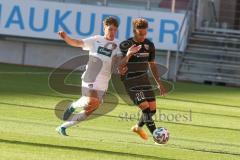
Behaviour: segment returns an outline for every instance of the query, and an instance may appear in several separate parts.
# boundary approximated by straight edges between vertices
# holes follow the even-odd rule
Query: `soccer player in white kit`
[[[68,44],[74,47],[79,47],[89,51],[89,60],[86,67],[86,70],[82,76],[82,97],[76,101],[71,104],[66,110],[63,115],[63,118],[66,122],[59,126],[56,130],[60,135],[67,136],[66,129],[84,120],[95,110],[99,107],[102,102],[103,96],[108,87],[108,83],[111,77],[112,68],[114,56],[122,55],[119,48],[119,41],[114,38],[117,32],[118,26],[118,21],[112,17],[108,17],[103,21],[104,29],[104,36],[97,35],[84,39],[76,40],[68,37],[66,33],[62,31],[58,32],[61,38]],[[80,106],[83,110],[80,112],[73,115],[72,113]],[[100,72],[95,73],[96,69]]]

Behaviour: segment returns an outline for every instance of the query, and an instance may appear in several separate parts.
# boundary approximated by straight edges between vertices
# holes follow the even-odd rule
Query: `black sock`
[[[139,120],[138,125],[139,127],[143,127],[146,121],[146,120],[150,119],[148,117],[148,112],[149,114],[150,110],[149,108],[142,110],[142,114]]]
[[[147,125],[148,128],[151,133],[153,134],[153,133],[156,128],[155,122],[154,122],[153,118],[154,114],[155,116],[156,110],[152,110],[151,112],[150,110],[151,116],[151,120],[152,122],[148,124],[150,125]]]
[[[145,123],[148,129],[151,133],[152,135],[153,133],[156,128],[155,123],[152,118],[151,116],[151,119],[150,119],[146,122]]]
[[[148,107],[147,109],[146,109],[142,111],[143,113],[141,117],[144,123],[144,125],[145,123],[147,127],[152,134],[153,132],[156,128],[155,124],[152,118],[153,115],[155,114],[154,111],[152,113]]]
[[[151,113],[152,118],[156,113],[156,110],[151,110],[153,111],[150,111]]]
[[[144,120],[144,115],[142,114],[139,120],[138,125],[139,127],[143,127],[145,123]],[[151,112],[151,118],[154,114],[155,116],[156,111],[157,110],[153,110],[149,112]]]
[[[138,122],[138,126],[141,127],[143,127],[145,123],[144,121],[143,114],[142,114]]]

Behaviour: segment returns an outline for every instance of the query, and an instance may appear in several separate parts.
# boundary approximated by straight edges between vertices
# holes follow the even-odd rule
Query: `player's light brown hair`
[[[135,31],[137,29],[144,29],[148,28],[148,23],[146,19],[142,18],[136,18],[135,20],[134,18],[133,25],[133,30]]]
[[[115,18],[111,16],[107,17],[103,22],[104,26],[108,26],[113,25],[118,28],[119,24],[116,18]]]

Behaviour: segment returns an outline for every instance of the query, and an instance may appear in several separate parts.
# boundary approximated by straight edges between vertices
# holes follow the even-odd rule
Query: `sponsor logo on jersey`
[[[149,53],[139,53],[135,54],[137,57],[148,57],[149,55]]]
[[[99,46],[97,52],[99,54],[105,55],[106,56],[111,57],[112,53],[112,50],[110,49]]]

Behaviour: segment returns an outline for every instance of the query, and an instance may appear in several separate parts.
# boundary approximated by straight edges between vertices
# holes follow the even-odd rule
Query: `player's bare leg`
[[[72,104],[78,105],[76,104],[80,105],[77,107],[82,107],[83,109],[82,111],[78,113],[73,115],[69,120],[61,125],[56,129],[59,134],[65,136],[67,136],[66,129],[79,123],[82,121],[83,121],[89,116],[100,106],[101,102],[98,97],[96,92],[92,91],[91,90],[91,94],[89,94],[86,96],[81,97],[78,101],[77,101]],[[91,97],[86,97],[88,96],[93,96]]]

